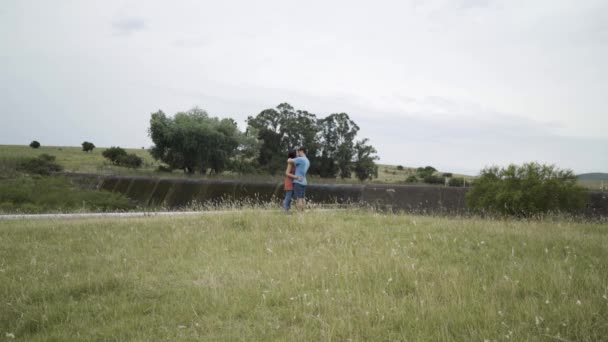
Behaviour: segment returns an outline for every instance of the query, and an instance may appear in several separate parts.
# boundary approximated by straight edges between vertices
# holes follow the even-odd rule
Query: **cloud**
[[[112,27],[114,28],[116,35],[123,36],[127,36],[135,32],[144,30],[147,27],[143,19],[135,17],[123,17],[115,19],[112,23]]]

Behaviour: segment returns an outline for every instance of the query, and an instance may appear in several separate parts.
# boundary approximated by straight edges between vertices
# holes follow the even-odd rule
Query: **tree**
[[[95,145],[93,143],[86,141],[82,143],[82,151],[87,152],[88,152],[92,151],[95,147]]]
[[[357,142],[355,146],[355,155],[354,168],[355,174],[360,181],[370,180],[374,177],[378,178],[378,167],[375,163],[375,160],[379,159],[376,155],[377,151],[374,147],[368,144],[368,140],[367,138]]]
[[[36,149],[40,147],[42,145],[37,141],[35,140],[31,142],[29,146],[32,148]]]
[[[356,153],[354,140],[359,130],[359,126],[345,113],[332,114],[325,118],[319,120],[321,163],[322,168],[320,171],[322,177],[335,177],[338,173],[341,178],[350,178],[352,173],[352,161]]]
[[[527,163],[520,166],[512,164],[505,168],[491,167],[482,170],[480,176],[467,194],[466,198],[468,206],[475,211],[521,217],[528,217],[546,213],[559,211],[574,212],[583,208],[586,204],[587,197],[584,189],[578,185],[576,177],[571,170],[563,170],[551,165],[542,165],[538,163]]]
[[[220,119],[216,117],[210,117],[205,111],[198,108],[194,108],[186,112],[177,113],[173,118],[168,117],[161,111],[151,114],[149,134],[155,145],[151,148],[150,153],[155,159],[163,162],[175,169],[181,169],[188,173],[199,172],[204,175],[210,170],[215,173],[220,173],[228,167],[231,159],[237,152],[242,134],[238,129],[236,122],[231,119]]]
[[[397,168],[397,170],[401,171],[405,169],[404,168],[402,165],[398,165]]]
[[[110,147],[102,152],[102,156],[107,159],[111,161],[113,164],[118,165],[121,158],[125,157],[128,153],[123,149],[119,147]]]
[[[287,103],[281,103],[274,109],[268,109],[264,110],[254,117],[250,116],[247,121],[248,125],[247,131],[255,131],[260,142],[258,158],[259,165],[267,172],[271,174],[275,174],[285,168],[286,157],[289,150],[301,146],[305,146],[308,151],[307,155],[311,162],[312,168],[309,172],[315,173],[316,158],[318,146],[317,137],[318,129],[316,116],[306,111],[296,110]]]

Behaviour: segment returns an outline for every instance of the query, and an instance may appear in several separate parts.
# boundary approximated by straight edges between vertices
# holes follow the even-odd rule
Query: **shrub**
[[[430,166],[425,166],[427,167],[421,167],[417,168],[416,172],[418,177],[423,179],[427,177],[431,176],[437,171],[434,167]]]
[[[163,165],[159,165],[156,170],[156,172],[164,172],[169,173],[173,172],[173,169],[171,167]]]
[[[460,177],[455,177],[457,178],[450,178],[449,182],[448,180],[448,185],[452,187],[460,187],[464,186],[464,178]]]
[[[82,151],[87,152],[88,152],[92,151],[95,147],[95,145],[93,143],[86,141],[82,143]]]
[[[140,157],[134,154],[127,154],[123,156],[119,156],[117,163],[118,165],[127,167],[132,168],[137,168],[141,167],[143,163],[143,159]]]
[[[407,183],[414,183],[418,182],[418,178],[416,176],[412,175],[411,175],[407,177],[405,181]]]
[[[404,170],[404,167],[400,165],[398,165],[397,168],[397,170],[401,171]]]
[[[437,176],[431,175],[427,175],[429,176],[424,177],[424,183],[431,184],[444,184],[445,182],[444,178]]]
[[[466,196],[468,206],[475,211],[520,217],[529,217],[551,212],[575,212],[585,207],[587,199],[586,191],[578,185],[576,177],[571,170],[562,170],[552,165],[543,165],[536,163],[526,163],[521,166],[510,165],[506,168],[493,167],[482,170],[480,176]]]
[[[33,141],[28,145],[32,148],[36,149],[40,147],[42,145],[37,141],[35,140]]]
[[[49,175],[54,172],[58,172],[63,170],[63,167],[55,162],[55,156],[50,155],[46,154],[42,154],[38,157],[25,160],[20,163],[17,168],[18,171],[27,172],[27,173],[45,175]]]
[[[9,213],[31,213],[84,211],[109,211],[134,209],[135,205],[122,194],[86,189],[75,185],[67,178],[61,176],[39,177],[20,176],[16,178],[0,179],[0,212]]]
[[[103,157],[104,157],[110,160],[113,164],[118,165],[121,158],[127,155],[126,151],[123,149],[119,147],[110,147],[102,152]]]

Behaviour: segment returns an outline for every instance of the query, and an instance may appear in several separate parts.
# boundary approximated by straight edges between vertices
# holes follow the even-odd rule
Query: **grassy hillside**
[[[83,152],[81,147],[69,147],[43,146],[37,149],[34,149],[24,145],[0,145],[0,160],[5,159],[32,158],[44,153],[56,156],[57,162],[63,166],[65,170],[70,172],[111,174],[122,173],[134,173],[127,168],[114,166],[101,155],[105,148],[96,148],[91,152]],[[144,165],[140,170],[134,172],[151,172],[159,165],[152,158],[147,150],[139,149],[126,149],[128,153],[134,153],[144,159]]]
[[[607,181],[608,183],[608,173],[587,173],[585,174],[581,174],[576,177],[580,180],[591,181]]]
[[[38,149],[33,149],[28,146],[14,145],[0,145],[0,163],[3,160],[13,160],[17,158],[28,158],[35,157],[43,153],[55,155],[58,163],[65,167],[66,171],[73,172],[88,173],[111,174],[128,174],[157,175],[176,177],[186,177],[181,171],[177,170],[170,174],[154,172],[160,164],[153,159],[147,150],[139,149],[126,149],[128,153],[134,153],[143,158],[144,162],[143,167],[137,170],[132,170],[122,167],[115,166],[103,158],[102,153],[105,148],[97,148],[93,151],[88,153],[82,151],[80,147],[65,147],[43,146]],[[397,183],[404,182],[408,176],[415,174],[415,169],[407,167],[400,171],[397,166],[389,165],[379,165],[378,178],[373,182],[384,183]],[[360,183],[354,178],[349,180],[333,179],[322,179],[313,177],[313,181],[319,183]],[[266,175],[247,175],[247,179],[268,180],[272,180],[281,181],[281,176],[274,177]],[[242,177],[242,176],[226,173],[218,177],[227,178]],[[465,176],[468,180],[473,177]],[[453,176],[459,177],[462,175],[455,175]]]
[[[321,213],[287,216],[278,213],[249,211],[193,217],[27,221],[0,221],[0,302],[0,333],[14,335],[16,340],[130,340],[359,341],[526,341],[530,340],[565,341],[601,341],[608,335],[608,248],[608,225],[593,224],[455,219],[348,212]]]

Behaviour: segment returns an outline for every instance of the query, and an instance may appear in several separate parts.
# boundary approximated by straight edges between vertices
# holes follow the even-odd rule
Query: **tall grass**
[[[366,341],[507,341],[511,340],[600,341],[608,335],[608,225],[539,221],[504,221],[393,215],[362,212],[313,212],[289,216],[267,211],[243,211],[226,214],[210,214],[198,217],[29,221],[0,221],[0,333],[31,340],[127,340]]]

